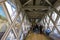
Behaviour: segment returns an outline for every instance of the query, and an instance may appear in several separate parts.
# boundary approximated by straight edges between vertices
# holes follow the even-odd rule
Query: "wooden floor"
[[[25,40],[51,40],[49,38],[42,34],[38,34],[36,33],[30,32],[26,38]]]

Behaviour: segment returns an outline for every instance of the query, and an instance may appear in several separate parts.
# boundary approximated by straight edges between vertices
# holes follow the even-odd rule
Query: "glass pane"
[[[48,26],[46,22],[45,24],[45,29],[47,29],[47,25]]]
[[[50,19],[49,27],[52,32],[53,25],[54,26],[51,20]]]
[[[49,18],[50,17],[46,16],[46,22],[49,23]]]
[[[23,26],[25,24],[22,24],[21,26],[20,24],[19,35],[19,39],[22,40],[23,40]]]
[[[20,17],[21,16],[19,16],[16,21],[15,24],[15,30],[18,34],[19,32],[21,27],[21,23],[22,21]]]
[[[19,31],[20,35],[19,33],[20,37],[20,38],[18,39],[23,40],[24,32],[25,28],[24,21],[21,26],[20,33]]]
[[[60,26],[56,26],[58,29],[60,32]]]
[[[47,29],[47,25],[48,27],[47,23],[45,19],[44,18],[42,22],[41,20],[42,25],[46,27],[44,28]],[[44,20],[44,24],[43,22]]]
[[[18,39],[22,40],[24,35],[24,37],[25,37],[30,29],[31,26],[30,26],[29,22],[26,17],[25,15],[24,20],[22,23],[21,27],[20,38]]]
[[[47,15],[51,16],[51,12]]]
[[[50,20],[49,26],[54,26],[52,21]]]
[[[21,22],[23,18],[23,13],[21,12],[19,16],[20,16]]]
[[[40,25],[40,24],[44,26],[43,20],[44,21],[43,19],[42,21],[39,21],[41,22],[37,24]]]
[[[52,17],[53,21],[55,21],[57,17],[57,14],[54,12],[53,11]]]
[[[44,23],[46,23],[46,20],[44,18]]]
[[[6,1],[5,3],[7,8],[12,20],[14,20],[14,19],[16,16],[16,6],[9,1]]]
[[[49,17],[47,16],[46,15],[44,20],[45,28],[46,30],[48,26],[47,24],[49,20]]]
[[[50,36],[53,36],[53,38],[55,34],[57,36],[59,34],[56,28],[55,28],[53,32],[51,32]]]
[[[0,40],[1,38],[5,32],[9,24],[5,14],[2,6],[0,4]]]
[[[20,14],[15,23],[16,23],[16,25],[15,29],[18,34],[22,25],[21,24],[23,17],[22,13],[20,13]]]
[[[14,30],[10,30],[10,31],[6,39],[7,40],[17,40],[15,35],[13,31]]]
[[[60,35],[57,30],[55,27],[55,29],[52,33],[51,32],[49,36],[55,40],[60,40]]]
[[[58,33],[57,29],[55,28],[56,29],[52,32],[57,33]]]
[[[24,28],[25,30],[24,31],[25,36],[26,35],[30,29],[30,25],[28,20],[27,20],[25,16],[24,21],[24,26],[25,24]]]
[[[57,25],[60,25],[60,16],[57,22]]]
[[[22,23],[20,22],[22,21],[20,17],[18,17],[17,20],[18,23]]]
[[[37,20],[34,22],[38,23],[39,19],[35,19]]]
[[[21,33],[20,38],[18,39],[23,40],[23,35],[25,34]]]

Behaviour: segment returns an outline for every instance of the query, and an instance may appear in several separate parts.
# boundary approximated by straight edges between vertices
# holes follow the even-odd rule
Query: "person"
[[[35,24],[33,28],[33,31],[37,33],[39,32],[39,28],[37,24]]]
[[[48,29],[46,29],[46,34],[49,35],[51,31],[48,27]]]
[[[42,31],[43,27],[44,26],[40,25],[40,31],[41,35],[43,32]]]

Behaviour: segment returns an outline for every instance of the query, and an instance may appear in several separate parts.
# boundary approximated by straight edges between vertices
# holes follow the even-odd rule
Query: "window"
[[[43,19],[44,23],[46,23],[45,17],[44,20]]]
[[[4,12],[3,8],[0,4],[0,17],[1,17],[1,16],[6,18],[6,16]],[[1,18],[0,18],[0,19],[1,19]]]
[[[49,27],[52,32],[52,28],[54,27],[54,25],[50,19]]]
[[[9,24],[4,11],[2,6],[0,4],[0,38],[1,36],[0,40],[1,39],[5,32]]]
[[[3,32],[5,32],[8,25],[8,22],[5,14],[3,9],[2,6],[0,5],[0,32],[2,32],[2,30],[4,30]],[[4,27],[6,27],[4,28]],[[5,30],[4,29],[5,29]]]
[[[60,32],[60,26],[56,26],[58,29]]]
[[[53,21],[55,21],[57,17],[57,14],[53,11],[52,17]]]
[[[7,9],[9,13],[12,20],[13,21],[16,16],[16,6],[8,0],[8,1],[5,2]]]
[[[59,18],[56,25],[60,25],[60,16]]]
[[[46,18],[46,22],[49,23],[49,18],[47,14]]]
[[[13,31],[14,30],[10,30],[10,31],[6,39],[7,40],[17,40],[15,35]]]
[[[44,26],[44,22],[42,22],[45,20],[41,20],[43,21],[40,21],[41,22],[37,24],[41,25],[40,24]]]
[[[21,25],[23,17],[21,13],[20,14],[15,23],[16,24],[15,27],[16,32],[19,33],[19,32],[22,27],[25,28],[23,27],[24,23]]]
[[[20,16],[21,22],[23,18],[23,16],[22,11],[19,16]]]
[[[55,29],[52,33],[58,34],[58,32],[56,28]]]
[[[45,29],[47,29],[47,25],[48,26],[46,22],[45,24]]]

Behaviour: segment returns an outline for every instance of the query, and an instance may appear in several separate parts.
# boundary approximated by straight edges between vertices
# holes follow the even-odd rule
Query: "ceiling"
[[[40,19],[47,13],[48,13],[50,5],[44,0],[20,0],[21,3],[24,10],[28,17],[28,18],[32,19],[36,19],[36,18]],[[48,0],[53,6],[57,1],[58,0]]]

